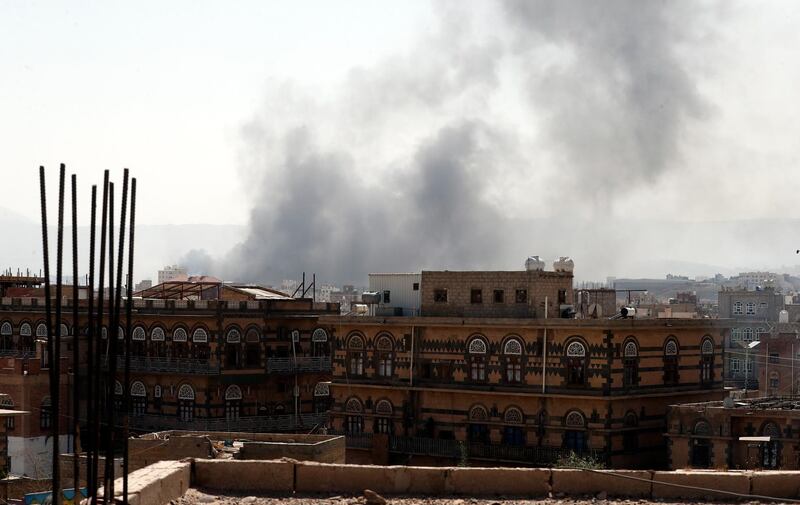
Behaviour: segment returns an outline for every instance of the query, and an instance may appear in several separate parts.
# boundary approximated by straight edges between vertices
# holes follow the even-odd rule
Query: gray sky
[[[731,267],[788,264],[796,258],[736,238],[736,226],[711,230],[720,239],[700,244],[702,226],[685,235],[673,223],[663,229],[673,237],[667,241],[654,221],[707,222],[800,217],[795,200],[800,184],[796,171],[800,109],[800,6],[793,2],[548,2],[500,0],[451,2],[197,2],[85,3],[75,7],[53,2],[2,2],[0,13],[0,177],[22,189],[4,193],[0,207],[37,220],[36,166],[64,161],[82,177],[99,177],[101,168],[131,167],[140,178],[140,224],[187,223],[241,224],[248,230],[231,253],[206,257],[196,251],[188,258],[230,278],[276,279],[305,268],[338,280],[353,280],[370,270],[414,270],[422,268],[519,268],[527,254],[572,254],[586,278],[651,272],[640,266],[623,269],[643,256]],[[208,248],[200,240],[185,250]]]

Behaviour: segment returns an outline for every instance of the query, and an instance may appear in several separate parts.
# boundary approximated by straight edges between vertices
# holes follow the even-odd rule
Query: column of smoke
[[[572,254],[584,270],[608,271],[620,256],[619,233],[609,233],[614,199],[655,182],[681,159],[681,134],[689,123],[704,120],[708,108],[678,54],[701,31],[694,3],[623,1],[514,1],[497,4],[455,3],[437,9],[438,27],[406,50],[371,67],[352,69],[340,88],[320,97],[291,82],[270,90],[264,106],[242,130],[241,169],[254,202],[247,237],[224,258],[211,259],[201,251],[193,251],[183,259],[189,266],[235,280],[274,281],[306,270],[339,282],[363,281],[370,271],[418,271],[424,268],[470,269],[519,268],[526,254]],[[631,239],[622,250],[642,248]]]

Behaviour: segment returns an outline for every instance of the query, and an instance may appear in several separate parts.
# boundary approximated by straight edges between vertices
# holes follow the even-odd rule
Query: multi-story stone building
[[[671,406],[668,418],[669,460],[671,469],[688,468],[743,469],[780,469],[795,470],[800,469],[800,452],[797,441],[800,430],[800,410],[795,399],[766,398],[737,399],[729,398],[723,401],[684,404]]]
[[[219,431],[310,431],[325,425],[329,400],[328,385],[331,367],[329,336],[332,328],[320,326],[317,320],[319,314],[339,314],[339,305],[315,303],[308,299],[292,299],[283,294],[255,286],[206,283],[186,283],[182,287],[173,282],[144,292],[149,297],[132,299],[130,383],[123,384],[123,356],[117,358],[117,408],[122,408],[123,388],[129,388],[131,398],[130,425],[133,431],[176,429]],[[0,371],[0,393],[9,393],[15,407],[40,413],[47,413],[47,387],[46,360],[42,352],[43,344],[34,340],[34,335],[46,337],[43,300],[5,297],[0,300],[0,346],[8,365]],[[70,376],[62,378],[62,414],[72,420],[71,402],[71,341],[64,339],[62,371]],[[72,334],[71,327],[85,328],[85,303],[80,304],[80,322],[74,326],[71,320],[71,301],[64,300],[63,334]],[[41,424],[11,429],[26,439],[48,436],[43,414]],[[85,420],[86,398],[82,398],[80,418]],[[91,443],[84,425],[82,440],[85,445]],[[18,468],[13,460],[15,453],[12,439],[10,445],[13,470]],[[82,354],[80,374],[85,374],[86,356]],[[106,346],[108,330],[104,327],[101,347]],[[69,423],[61,422],[65,434]],[[87,347],[82,339],[81,354]],[[38,422],[40,415],[28,416]],[[125,338],[125,330],[120,327],[120,335]]]
[[[724,322],[713,320],[604,320],[435,317],[330,317],[320,317],[321,326],[331,328],[335,337],[332,427],[348,434],[349,461],[442,464],[467,459],[475,465],[480,462],[549,465],[568,451],[593,454],[614,467],[666,467],[665,416],[669,404],[721,399],[724,394],[722,381],[723,345],[727,332]],[[423,273],[423,293],[433,291]]]
[[[756,354],[748,351],[747,346],[754,341],[759,341],[770,331],[770,327],[779,320],[779,314],[784,304],[784,297],[770,288],[760,290],[724,289],[718,293],[719,318],[733,320],[730,335],[725,344],[726,353],[725,378],[727,385],[744,388],[746,379],[748,389],[759,389],[760,385],[757,380],[761,372],[758,368],[759,362],[756,358]]]

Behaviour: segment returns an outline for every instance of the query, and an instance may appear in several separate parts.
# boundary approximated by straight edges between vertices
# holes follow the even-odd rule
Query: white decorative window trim
[[[328,342],[328,334],[326,330],[322,328],[316,328],[312,334],[312,342]]]
[[[389,337],[385,335],[381,335],[376,342],[375,348],[380,351],[393,351],[393,345],[392,341]]]
[[[471,340],[469,344],[468,349],[469,354],[487,354],[487,347],[486,343],[481,337],[476,337]]]
[[[712,355],[714,352],[714,347],[713,343],[711,339],[705,338],[707,339],[704,339],[701,345],[701,354],[706,355]]]
[[[196,343],[208,343],[208,334],[204,328],[198,328],[193,331],[192,337],[192,341]]]
[[[165,334],[164,330],[160,327],[156,327],[151,331],[151,335],[150,337],[151,341],[164,341],[165,339]]]
[[[235,385],[229,385],[225,391],[224,398],[226,400],[242,400],[243,396],[242,392],[239,386]]]
[[[172,340],[175,342],[187,342],[188,338],[188,334],[184,328],[178,328],[173,331],[173,336]]]
[[[20,327],[20,336],[32,336],[31,324],[27,323],[23,323]]]
[[[511,407],[505,410],[504,417],[504,422],[510,424],[522,424],[524,418],[522,413],[520,409],[513,407]]]
[[[161,398],[162,396],[162,387],[159,385],[155,385],[154,388],[154,397],[157,398]]]
[[[362,337],[358,335],[354,335],[349,338],[347,345],[347,348],[353,350],[364,350],[364,341]]]
[[[577,341],[573,341],[567,348],[566,355],[569,357],[585,357],[586,353],[585,346],[581,342]]]
[[[178,393],[178,400],[195,400],[195,392],[193,388],[188,384],[184,384],[179,387]]]
[[[393,412],[393,406],[389,401],[384,399],[385,400],[380,400],[376,403],[375,407],[374,412],[379,415],[390,416]]]
[[[130,395],[136,397],[146,397],[146,388],[141,381],[135,381],[131,383],[130,390]]]
[[[522,344],[517,338],[513,338],[508,340],[505,344],[503,353],[506,355],[522,355]]]
[[[233,344],[237,344],[241,342],[241,334],[237,329],[233,328],[228,331],[226,337],[226,342],[229,343]]]
[[[668,356],[677,356],[678,352],[678,347],[676,341],[673,339],[669,339],[671,340],[668,340],[665,346],[665,355]]]
[[[623,356],[627,358],[634,358],[638,356],[638,347],[634,341],[630,341],[625,344]]]
[[[131,336],[131,340],[134,341],[145,341],[146,339],[146,334],[145,330],[142,326],[138,326],[133,329]]]
[[[326,396],[330,396],[330,382],[318,382],[315,386],[313,394],[316,397]]]
[[[36,336],[39,337],[47,337],[47,328],[45,324],[41,323],[37,325],[36,330]]]
[[[114,394],[117,395],[122,395],[124,394],[124,390],[122,385],[119,381],[115,381],[114,390]]]
[[[0,327],[0,335],[5,336],[9,336],[13,334],[13,328],[10,322],[4,322]]]
[[[345,409],[346,412],[361,413],[363,412],[363,406],[360,400],[356,398],[351,398],[346,402]]]
[[[469,420],[472,422],[483,422],[488,421],[489,418],[487,409],[483,406],[477,405],[472,408],[469,413]]]
[[[581,428],[585,428],[585,417],[580,412],[576,411],[572,411],[566,415],[565,420],[565,426],[570,427]]]

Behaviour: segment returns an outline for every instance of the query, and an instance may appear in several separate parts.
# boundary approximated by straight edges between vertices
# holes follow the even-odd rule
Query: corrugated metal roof
[[[235,285],[231,287],[252,296],[257,300],[262,299],[284,299],[289,300],[293,298],[281,292],[257,286],[241,286]]]

